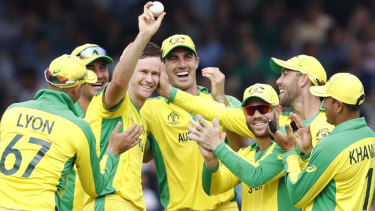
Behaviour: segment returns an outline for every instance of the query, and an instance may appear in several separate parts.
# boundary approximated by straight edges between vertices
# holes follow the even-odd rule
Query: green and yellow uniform
[[[241,108],[235,108],[227,107],[223,104],[211,101],[194,96],[190,94],[174,88],[173,89],[170,96],[170,101],[179,106],[189,112],[196,114],[201,114],[204,118],[208,119],[212,119],[216,117],[219,119],[221,125],[227,129],[237,133],[243,136],[249,137],[254,139],[254,136],[248,128],[246,122],[245,116]],[[310,128],[313,139],[313,146],[315,146],[318,140],[328,135],[333,130],[334,126],[326,122],[325,109],[321,107],[318,113],[312,117],[308,119],[303,121],[305,125],[310,124]],[[290,122],[289,114],[291,111],[282,113],[279,119],[279,126],[282,126],[278,129],[282,132],[286,134],[284,125]]]
[[[372,200],[375,181],[373,170],[375,167],[375,134],[367,125],[364,118],[357,118],[341,123],[333,129],[330,135],[321,139],[313,149],[310,159],[305,169],[301,169],[297,162],[298,158],[295,151],[291,151],[287,152],[282,156],[285,168],[287,186],[289,194],[296,207],[301,207],[305,210],[368,210]]]
[[[237,154],[222,143],[215,149],[214,154],[224,165],[219,165],[214,169],[210,170],[204,167],[203,174],[203,186],[206,193],[210,195],[215,195],[226,191],[241,183],[242,187],[242,210],[289,210],[287,211],[298,210],[293,205],[286,189],[282,161],[282,155],[284,152],[274,141],[267,149],[261,152],[257,152],[260,146],[256,143],[248,147],[240,149]]]
[[[239,210],[235,201],[235,194],[233,189],[216,196],[208,196],[204,191],[202,187],[202,167],[204,163],[204,159],[200,152],[196,142],[188,139],[187,135],[189,132],[186,126],[190,125],[188,121],[195,118],[195,116],[165,99],[161,97],[147,99],[145,105],[141,108],[142,117],[146,119],[149,133],[148,136],[156,167],[160,193],[161,203],[166,210],[218,210],[226,208],[230,210]],[[206,88],[198,87],[200,97],[213,100]],[[227,99],[230,101],[235,98]]]
[[[323,107],[320,107],[320,110],[312,117],[303,121],[303,122],[305,126],[310,125],[310,129],[312,138],[312,144],[313,148],[317,144],[319,140],[329,135],[332,130],[334,129],[334,125],[329,124],[327,121],[326,115],[325,111]],[[282,133],[286,134],[285,127],[278,128]],[[289,116],[289,112],[287,112],[283,114]],[[291,112],[294,110],[290,111]]]
[[[91,198],[85,201],[84,208],[86,210],[144,210],[146,209],[141,184],[141,170],[145,145],[147,141],[145,133],[144,133],[139,136],[141,140],[139,144],[123,153],[119,157],[119,162],[116,168],[116,172],[111,175],[111,179],[106,188],[97,198]],[[129,128],[134,124],[142,125],[143,131],[147,129],[146,125],[141,118],[139,111],[131,100],[128,91],[125,97],[118,106],[110,110],[105,107],[103,100],[105,90],[94,96],[87,110],[85,119],[88,121],[93,129],[95,137],[100,140],[100,144],[97,145],[97,154],[102,155],[108,144],[108,139],[113,129],[120,120],[122,123],[122,129],[123,131]],[[108,156],[104,155],[101,161],[102,170],[108,163]]]
[[[60,206],[61,210],[68,211],[68,210],[81,211],[83,208],[83,200],[85,192],[84,191],[81,185],[79,178],[77,177],[78,173],[78,171],[76,167],[69,172],[69,173],[66,180],[66,186],[64,194],[62,195],[61,202]],[[77,101],[74,105],[75,108],[79,117],[84,118],[85,114],[81,106],[80,106],[78,102]]]
[[[173,88],[169,99],[176,105],[184,109],[188,112],[195,114],[200,114],[206,119],[211,120],[216,117],[219,121],[221,125],[227,129],[245,137],[249,137],[255,140],[254,136],[248,128],[243,110],[240,108],[228,107],[221,103],[215,101],[209,100],[192,95],[175,88]],[[279,125],[284,125],[288,122],[290,122],[289,116],[283,115],[279,117]]]
[[[112,172],[116,166],[118,161],[112,153],[106,153],[109,159],[104,173],[100,175],[99,159],[96,155],[96,141],[89,124],[78,116],[72,100],[66,93],[50,90],[41,90],[35,95],[34,100],[11,105],[4,114],[1,122],[0,135],[0,209],[23,210],[52,210],[59,209],[60,199],[64,193],[66,184],[66,176],[76,163],[78,174],[81,179],[83,187],[88,194],[94,197],[100,194],[106,186]]]
[[[170,100],[175,104],[195,114],[199,113],[207,119],[211,119],[217,116],[222,126],[244,136],[254,138],[253,134],[250,131],[247,126],[245,116],[242,109],[226,107],[219,103],[198,98],[190,94],[177,89],[173,89],[170,96]],[[268,183],[271,180],[263,180],[264,177],[260,177],[259,181],[257,177],[249,177],[256,182],[262,181],[265,183],[257,183],[258,186],[247,185],[253,188],[263,185],[264,191],[258,191],[259,194],[265,191],[272,191],[279,194],[273,194],[281,198],[274,198],[273,203],[263,203],[261,199],[256,199],[256,203],[248,206],[259,206],[258,208],[267,204],[277,209],[283,210],[283,207],[292,207],[292,203],[288,196],[285,199],[286,189],[284,182],[285,178],[283,177],[282,170],[283,166],[280,159],[275,159],[273,168],[281,170],[281,171],[269,171],[269,175],[277,178],[278,186],[269,186]],[[311,131],[314,138],[313,144],[320,138],[328,134],[335,127],[327,123],[324,110],[322,109],[313,117],[303,122],[306,124],[311,124]],[[284,113],[279,119],[279,125],[284,125],[290,122],[289,113]],[[258,160],[254,155],[251,159],[248,157],[243,157],[249,161],[254,162]],[[261,162],[256,165],[259,165],[259,169],[263,169],[264,162]],[[231,168],[235,172],[239,172],[235,168]],[[227,163],[227,165],[236,165],[233,163]],[[284,126],[280,131],[285,132]],[[237,178],[242,179],[238,173]],[[304,162],[300,159],[301,164],[302,166]],[[276,148],[282,151],[278,145]],[[307,156],[301,156],[305,160]],[[233,157],[237,157],[234,153]],[[272,155],[269,159],[273,159]]]

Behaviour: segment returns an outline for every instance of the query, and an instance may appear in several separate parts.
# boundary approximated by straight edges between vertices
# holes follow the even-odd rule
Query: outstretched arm
[[[156,20],[152,14],[149,9],[153,4],[152,2],[148,2],[144,7],[144,13],[138,17],[139,27],[139,32],[135,40],[125,48],[121,56],[119,61],[114,70],[111,83],[110,83],[105,91],[104,99],[104,103],[107,109],[111,109],[118,105],[125,96],[127,91],[129,82],[138,61],[146,45],[159,28],[163,19],[165,15],[164,11]]]
[[[213,153],[230,171],[250,187],[257,187],[275,179],[280,178],[283,174],[283,168],[282,161],[280,156],[283,152],[281,148],[274,144],[269,149],[271,153],[264,158],[257,162],[248,161],[228,148],[223,142],[225,137],[225,133],[221,133],[218,125],[217,118],[212,121],[214,127],[209,126],[202,116],[196,115],[198,122],[190,120],[190,124],[194,124],[195,128],[189,126],[188,128],[190,132],[188,136],[191,139],[197,141],[198,144],[206,150]],[[217,165],[206,166],[208,170],[217,167]]]
[[[168,99],[176,105],[182,108],[188,112],[195,114],[201,114],[207,119],[212,119],[216,117],[219,119],[221,125],[228,130],[232,131],[242,136],[246,137],[255,138],[254,136],[248,128],[246,123],[245,116],[242,109],[238,108],[226,107],[223,103],[219,103],[215,101],[204,98],[197,96],[195,96],[172,87],[168,80],[168,77],[165,70],[161,71],[159,87],[157,89],[158,93],[162,96]]]

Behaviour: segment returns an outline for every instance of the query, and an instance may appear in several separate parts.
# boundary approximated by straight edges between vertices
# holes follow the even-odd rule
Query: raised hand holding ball
[[[154,1],[152,6],[149,9],[153,14],[156,18],[157,17],[164,11],[164,7],[162,3],[158,1]]]

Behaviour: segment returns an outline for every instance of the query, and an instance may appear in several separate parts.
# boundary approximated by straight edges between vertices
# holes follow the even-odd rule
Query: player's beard
[[[280,105],[283,107],[293,107],[294,102],[300,94],[300,90],[298,87],[297,82],[293,82],[290,86],[286,86],[284,87],[284,91],[282,95],[280,97]]]

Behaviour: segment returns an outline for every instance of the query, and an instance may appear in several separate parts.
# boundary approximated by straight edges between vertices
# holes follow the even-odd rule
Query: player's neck
[[[146,99],[140,97],[135,95],[135,93],[130,91],[129,89],[129,95],[131,100],[134,104],[138,110],[140,110],[144,104],[146,100]]]
[[[196,83],[190,87],[186,89],[181,89],[181,90],[191,94],[195,96],[197,96],[199,92],[199,89],[197,87]]]
[[[85,114],[86,112],[86,111],[90,103],[92,98],[90,98],[90,99],[84,96],[82,96],[77,100],[79,101],[77,101],[80,106],[84,112]]]
[[[256,140],[258,144],[259,148],[257,151],[258,152],[262,152],[266,150],[271,144],[272,142],[270,137],[268,136],[266,137],[256,137]]]
[[[302,118],[304,120],[311,118],[316,115],[319,111],[320,110],[321,102],[318,97],[313,96],[310,94],[308,95],[302,96],[301,101],[300,101],[296,103],[295,104],[293,108],[294,109],[296,114]]]

